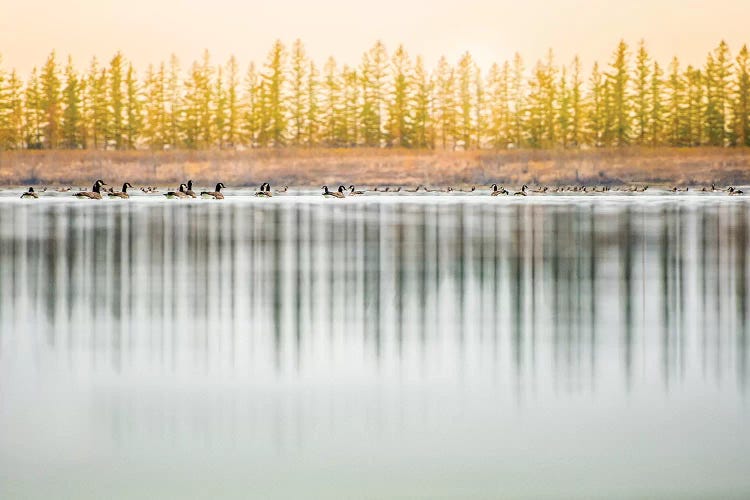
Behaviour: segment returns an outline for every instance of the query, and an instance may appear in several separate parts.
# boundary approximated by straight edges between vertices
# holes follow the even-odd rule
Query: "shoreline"
[[[276,186],[282,185],[319,187],[324,184],[403,186],[431,185],[476,186],[494,183],[541,185],[588,185],[671,184],[684,186],[750,184],[750,148],[629,148],[585,150],[433,151],[394,149],[261,149],[242,151],[69,151],[61,150],[0,152],[0,186],[50,185],[88,185],[94,178],[105,178],[114,183],[125,182],[152,185],[171,185],[189,178],[200,184],[210,184],[220,181],[238,187],[251,187],[267,181]]]

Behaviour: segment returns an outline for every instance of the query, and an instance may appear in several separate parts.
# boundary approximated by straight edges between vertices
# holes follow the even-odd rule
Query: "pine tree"
[[[14,69],[6,78],[5,88],[3,94],[3,127],[0,131],[0,149],[21,149],[24,145],[24,107],[23,84]]]
[[[125,81],[125,115],[126,119],[125,132],[125,146],[129,149],[135,149],[137,144],[138,139],[142,133],[143,121],[142,111],[143,107],[139,84],[132,64],[128,64]]]
[[[344,66],[341,73],[343,109],[342,120],[343,118],[342,141],[346,146],[353,147],[357,145],[359,141],[359,98],[360,94],[359,77],[356,69]]]
[[[184,104],[180,65],[179,60],[173,53],[170,58],[169,69],[166,86],[167,118],[168,126],[166,140],[171,149],[177,148],[184,140],[182,132],[183,128],[183,110]]]
[[[414,70],[414,99],[413,103],[414,109],[413,139],[415,148],[434,148],[434,140],[431,125],[431,115],[432,85],[429,77],[425,69],[422,58],[418,56],[415,61]]]
[[[83,147],[82,128],[81,97],[81,87],[79,78],[73,65],[72,58],[69,57],[65,72],[66,82],[63,90],[64,102],[64,108],[62,120],[62,142],[63,146],[69,149],[77,149]]]
[[[248,69],[245,80],[244,127],[247,144],[251,147],[258,147],[261,134],[262,93],[260,78],[254,64],[252,62],[248,67]]]
[[[735,61],[736,87],[734,98],[734,134],[737,139],[737,144],[744,146],[750,146],[750,54],[747,45],[743,45]]]
[[[524,80],[524,65],[523,60],[520,54],[516,53],[514,57],[511,83],[512,105],[512,143],[515,148],[520,148],[524,146],[524,134],[526,107],[526,92]]]
[[[729,48],[723,40],[719,45],[707,58],[705,74],[706,78],[706,131],[708,143],[715,146],[724,146],[728,144],[730,138],[727,130],[731,71]]]
[[[564,149],[568,147],[571,141],[571,129],[572,115],[571,94],[568,84],[567,69],[563,66],[558,85],[559,112],[557,120],[559,143]]]
[[[289,80],[290,86],[291,142],[292,145],[298,146],[303,143],[305,138],[307,98],[306,87],[307,80],[308,62],[304,47],[301,40],[297,39],[292,46],[291,59],[291,70]]]
[[[588,124],[587,128],[590,135],[589,143],[596,147],[600,147],[605,145],[607,129],[606,124],[606,83],[604,75],[600,71],[598,63],[595,63],[593,67],[589,82],[590,92],[588,96],[589,101],[588,108],[589,111],[587,119]]]
[[[59,145],[61,133],[62,101],[61,103],[61,82],[55,58],[54,50],[49,56],[44,66],[40,76],[41,98],[41,105],[44,115],[43,133],[44,139],[44,147],[48,149],[56,149]]]
[[[389,110],[389,120],[387,126],[388,133],[387,138],[387,146],[397,146],[408,147],[412,145],[412,132],[411,102],[413,98],[412,89],[412,83],[413,79],[411,62],[403,46],[401,44],[394,52],[391,58],[392,89],[388,104]]]
[[[43,146],[43,134],[42,129],[44,121],[44,113],[42,92],[40,88],[38,73],[36,68],[34,68],[27,83],[25,91],[25,116],[24,120],[25,126],[24,136],[27,149],[41,149]]]
[[[318,71],[313,61],[309,62],[309,70],[307,74],[307,82],[306,86],[307,100],[308,105],[307,109],[306,130],[305,135],[307,139],[307,143],[308,147],[317,146],[319,139],[320,108],[318,90],[319,90]]]
[[[678,59],[674,57],[670,65],[670,75],[667,81],[668,107],[667,114],[668,118],[667,135],[670,146],[682,146],[689,143],[689,138],[687,138],[689,126],[685,117],[686,104],[685,87],[682,76]]]
[[[168,143],[168,123],[166,105],[166,85],[165,66],[161,62],[158,72],[154,70],[153,66],[149,65],[146,75],[145,82],[145,91],[146,95],[145,106],[145,114],[143,130],[143,138],[152,150],[163,150]]]
[[[286,142],[286,110],[285,87],[286,83],[285,72],[286,50],[281,41],[277,39],[268,55],[262,76],[263,92],[263,103],[265,107],[264,117],[267,118],[263,132],[266,139],[263,143],[277,147],[283,146]]]
[[[117,150],[123,149],[125,130],[124,124],[125,120],[124,117],[125,101],[123,87],[123,77],[124,59],[121,53],[117,52],[110,62],[108,74],[109,78],[108,86],[109,88],[109,112],[111,117],[110,128],[107,138],[113,141],[114,145]]]
[[[487,90],[489,106],[488,131],[490,138],[490,145],[496,149],[503,149],[507,148],[511,141],[510,136],[510,115],[509,100],[510,86],[509,65],[507,62],[501,67],[497,64],[493,64],[490,69],[487,80]]]
[[[227,97],[224,82],[223,68],[219,65],[216,69],[216,77],[213,86],[213,100],[214,106],[212,110],[213,118],[212,125],[215,145],[222,150],[227,142],[227,124],[228,120]]]
[[[571,144],[577,147],[582,144],[584,135],[584,130],[583,126],[585,114],[582,86],[581,67],[579,59],[577,55],[574,59],[572,69],[573,73],[572,78],[570,95],[571,117]]]
[[[612,72],[608,79],[610,83],[613,120],[613,124],[614,128],[612,136],[613,142],[618,146],[622,146],[627,145],[630,141],[631,126],[630,119],[630,103],[628,89],[629,78],[628,57],[628,46],[624,41],[620,41],[614,55],[614,59],[611,65]]]
[[[364,144],[371,147],[382,147],[384,140],[384,130],[386,122],[386,115],[385,111],[386,105],[386,85],[388,57],[386,49],[382,42],[378,41],[363,57],[359,72],[362,84],[362,108],[361,113],[362,133]]]
[[[663,130],[665,126],[664,108],[663,101],[663,72],[659,64],[656,61],[653,66],[650,98],[652,103],[651,108],[650,129],[651,135],[650,142],[652,146],[657,146],[661,144],[663,139]]]
[[[689,142],[690,146],[699,146],[703,144],[704,140],[704,122],[705,107],[704,99],[705,95],[704,90],[704,80],[701,70],[688,66],[685,73],[685,79],[687,83],[688,106]]]
[[[649,135],[650,117],[650,109],[652,105],[649,98],[651,89],[650,78],[651,80],[651,69],[650,58],[646,49],[645,41],[641,40],[636,57],[635,78],[634,77],[635,89],[635,98],[634,102],[635,124],[634,136],[637,144],[641,145],[646,144]]]
[[[456,84],[454,70],[450,66],[445,57],[441,57],[438,63],[434,78],[435,96],[434,110],[437,139],[442,149],[455,148],[456,120],[455,88]]]
[[[238,66],[235,57],[232,55],[227,63],[226,68],[227,77],[226,90],[227,121],[226,124],[226,143],[229,147],[234,148],[240,143],[240,123],[242,112],[238,87],[239,87]]]
[[[326,144],[331,147],[340,147],[345,145],[342,140],[343,132],[345,125],[342,115],[343,104],[342,89],[342,83],[335,59],[329,56],[324,68],[324,108],[322,120],[325,140]]]

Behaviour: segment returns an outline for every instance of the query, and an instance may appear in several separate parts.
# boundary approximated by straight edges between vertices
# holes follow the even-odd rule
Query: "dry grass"
[[[678,184],[742,184],[750,182],[750,149],[699,148],[689,149],[663,148],[636,148],[592,150],[443,152],[369,149],[290,149],[281,150],[152,152],[148,151],[25,151],[0,153],[0,185],[25,185],[33,184],[88,185],[94,178],[102,178],[114,185],[126,181],[136,184],[169,185],[190,178],[200,185],[210,185],[220,180],[231,186],[258,185],[265,180],[277,185],[312,186],[345,184],[372,185],[461,185],[497,183],[518,184],[569,184],[573,183],[612,184],[640,182]]]

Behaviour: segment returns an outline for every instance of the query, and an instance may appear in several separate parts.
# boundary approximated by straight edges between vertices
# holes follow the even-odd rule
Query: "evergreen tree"
[[[414,109],[413,124],[413,136],[414,146],[418,148],[434,148],[434,140],[431,125],[431,119],[430,115],[431,109],[432,91],[432,87],[430,79],[425,69],[422,58],[417,56],[414,67],[414,96],[413,105]]]
[[[109,78],[109,113],[111,117],[110,124],[111,128],[108,132],[107,139],[112,140],[116,149],[121,150],[123,147],[125,133],[124,120],[125,101],[123,87],[123,77],[124,59],[121,53],[118,51],[110,62],[108,74]]]
[[[455,88],[456,84],[454,70],[450,66],[445,57],[441,57],[438,63],[434,79],[435,95],[434,111],[437,139],[442,149],[453,148],[455,147],[454,139],[456,131],[456,119]]]
[[[649,133],[650,118],[652,105],[649,98],[651,93],[651,69],[650,58],[646,49],[645,41],[641,40],[636,57],[635,78],[634,77],[635,89],[635,98],[634,102],[635,124],[634,136],[637,144],[641,145],[646,144]]]
[[[27,149],[41,149],[43,146],[43,133],[42,129],[44,121],[44,113],[42,92],[40,86],[38,74],[36,68],[34,68],[26,86],[25,93],[25,116],[24,120],[25,126],[24,136]]]
[[[590,135],[589,143],[595,147],[599,147],[605,145],[605,137],[607,132],[606,125],[606,83],[604,75],[600,71],[598,63],[594,63],[589,83],[590,88],[588,108],[589,112],[587,120],[588,124],[587,128]]]
[[[77,149],[83,147],[82,126],[81,99],[81,87],[79,78],[73,65],[72,58],[69,57],[65,72],[66,80],[63,92],[64,108],[62,120],[62,142],[63,146],[69,149]]]
[[[264,137],[268,140],[262,141],[267,145],[278,147],[283,146],[286,142],[286,111],[285,88],[286,79],[285,74],[286,51],[281,41],[277,40],[274,44],[267,58],[262,77],[263,89],[263,102],[265,109],[264,114],[265,120]]]
[[[651,137],[650,142],[652,146],[657,146],[661,144],[663,139],[663,131],[665,124],[663,97],[663,72],[660,65],[655,62],[653,66],[651,85],[651,112],[650,127]]]
[[[309,70],[307,74],[307,82],[306,86],[307,100],[308,105],[307,109],[306,130],[305,135],[307,139],[307,143],[309,147],[318,145],[319,137],[320,108],[318,91],[319,91],[318,71],[313,61],[309,62]]]
[[[362,84],[362,102],[361,117],[363,141],[366,146],[379,147],[384,143],[384,130],[386,122],[385,110],[386,106],[386,85],[388,58],[386,48],[382,42],[378,41],[363,57],[360,69],[360,76]]]
[[[511,142],[509,97],[510,89],[510,68],[507,62],[501,67],[497,64],[493,64],[490,69],[487,80],[487,89],[489,105],[488,132],[491,146],[496,149],[506,149]]]
[[[685,79],[687,83],[688,106],[689,142],[690,146],[699,146],[703,144],[704,123],[703,123],[705,111],[704,100],[704,80],[701,70],[688,66],[685,73]]]
[[[308,60],[301,40],[297,39],[292,46],[291,59],[290,88],[290,93],[291,101],[290,105],[291,119],[291,144],[297,146],[301,145],[305,140],[307,97],[306,86],[307,82]]]
[[[571,84],[570,97],[571,119],[571,144],[577,147],[583,143],[584,131],[584,122],[585,112],[582,87],[583,85],[581,74],[581,67],[579,58],[576,56],[573,62],[572,71],[573,71]]]
[[[232,55],[227,63],[226,68],[227,77],[226,90],[226,144],[230,147],[234,148],[240,143],[240,123],[242,111],[240,102],[239,87],[238,66],[235,57]]]
[[[412,120],[411,113],[412,87],[413,77],[412,73],[411,62],[403,46],[401,44],[394,52],[391,58],[392,90],[389,100],[389,119],[387,127],[388,132],[387,139],[388,146],[398,146],[409,147],[412,143],[411,131]]]
[[[61,82],[55,58],[54,50],[49,56],[44,66],[40,76],[41,98],[41,105],[44,116],[43,132],[44,140],[44,147],[48,149],[54,149],[59,146],[61,131],[62,103],[61,100]]]
[[[685,85],[683,81],[678,59],[675,57],[670,65],[670,75],[667,81],[668,107],[667,114],[668,118],[667,137],[671,146],[682,146],[689,143],[688,133],[689,127],[685,115],[686,107]]]
[[[614,55],[614,59],[611,65],[611,73],[608,78],[610,85],[612,109],[614,131],[612,135],[613,142],[618,146],[623,146],[628,144],[630,140],[631,127],[630,118],[630,105],[628,89],[629,78],[628,57],[628,46],[624,41],[620,41]]]
[[[125,81],[125,115],[126,119],[125,136],[125,146],[129,149],[135,149],[138,139],[142,133],[143,121],[142,111],[143,105],[138,81],[132,64],[128,64]]]
[[[512,143],[515,148],[520,148],[524,146],[524,131],[526,107],[525,85],[524,78],[524,65],[523,60],[520,54],[516,53],[514,57],[511,83],[512,105]]]
[[[750,146],[750,55],[747,45],[743,45],[735,61],[736,89],[734,99],[734,134],[737,139],[737,144],[744,146]]]
[[[708,143],[715,146],[724,146],[728,144],[730,134],[727,128],[728,120],[731,68],[731,63],[728,45],[722,40],[719,45],[707,58],[705,74],[706,78],[706,132]]]

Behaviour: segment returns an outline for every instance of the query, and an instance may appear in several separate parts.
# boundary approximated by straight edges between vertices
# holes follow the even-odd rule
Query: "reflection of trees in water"
[[[742,387],[747,386],[748,220],[746,205],[732,204],[688,208],[678,205],[506,205],[398,203],[324,204],[297,202],[287,205],[64,205],[44,207],[10,204],[0,213],[0,317],[2,350],[18,340],[12,334],[26,332],[33,348],[67,358],[72,369],[132,370],[145,366],[167,371],[191,370],[272,373],[280,377],[351,364],[366,373],[431,373],[443,369],[466,371],[491,367],[491,373],[512,377],[519,392],[549,377],[568,392],[594,387],[598,374],[618,364],[624,387],[634,387],[654,370],[667,388],[680,382],[691,369],[723,382],[731,372]]]

